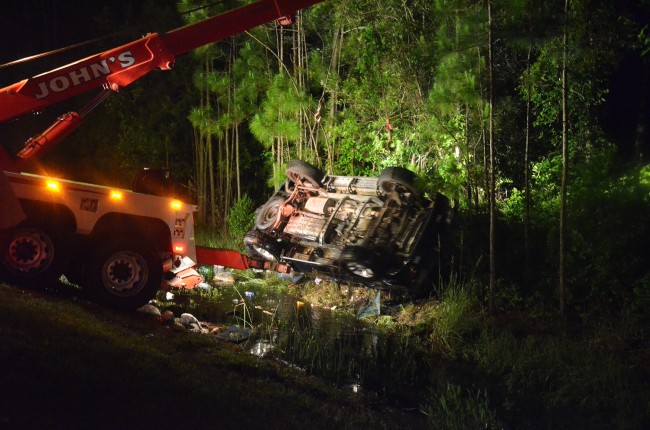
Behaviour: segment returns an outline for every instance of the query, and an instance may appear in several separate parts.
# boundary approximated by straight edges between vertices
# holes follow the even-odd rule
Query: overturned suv
[[[287,182],[257,211],[255,227],[246,234],[244,241],[249,250],[265,259],[287,264],[299,272],[316,272],[331,276],[342,281],[361,284],[373,288],[382,289],[403,288],[413,290],[423,290],[430,286],[430,275],[438,259],[440,236],[449,220],[450,210],[449,199],[438,192],[433,201],[419,194],[414,184],[415,173],[400,167],[385,168],[378,177],[326,176],[316,167],[299,160],[291,160],[286,168]]]

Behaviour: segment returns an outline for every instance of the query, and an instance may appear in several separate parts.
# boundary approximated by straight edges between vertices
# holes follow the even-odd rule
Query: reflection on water
[[[275,345],[271,341],[260,339],[255,342],[249,350],[250,353],[259,357],[263,357],[275,349]]]
[[[369,389],[388,397],[399,397],[402,406],[406,403],[417,407],[419,389],[427,384],[426,370],[430,366],[428,354],[415,338],[396,332],[386,333],[352,315],[312,306],[280,290],[261,286],[236,284],[232,287],[214,287],[201,292],[182,292],[166,297],[161,307],[172,311],[177,315],[183,312],[190,312],[200,320],[226,327],[253,328],[253,335],[240,345],[252,354],[261,357],[272,357],[302,369],[306,372],[325,378],[356,393]]]

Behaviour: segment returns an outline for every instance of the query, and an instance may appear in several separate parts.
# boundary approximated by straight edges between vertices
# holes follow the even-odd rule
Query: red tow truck
[[[196,264],[219,265],[237,269],[256,268],[288,271],[288,267],[252,258],[235,251],[200,247],[195,244],[193,215],[197,206],[153,192],[148,184],[155,183],[156,171],[145,172],[130,191],[23,172],[25,166],[63,140],[81,124],[87,114],[111,94],[120,90],[154,70],[169,70],[173,68],[176,56],[274,20],[283,25],[290,24],[296,11],[318,3],[323,0],[263,0],[163,34],[154,33],[132,42],[21,81],[0,89],[0,124],[37,112],[63,101],[96,89],[99,93],[81,110],[64,114],[46,130],[26,142],[22,150],[11,157],[0,144],[0,175],[5,174],[10,186],[0,198],[0,210],[7,210],[17,198],[26,217],[13,230],[0,254],[0,279],[23,285],[42,285],[56,280],[62,275],[90,292],[96,300],[121,308],[134,308],[149,302],[160,288],[192,288],[204,280],[195,269]]]

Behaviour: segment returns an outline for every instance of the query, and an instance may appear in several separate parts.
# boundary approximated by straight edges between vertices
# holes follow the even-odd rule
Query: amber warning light
[[[46,183],[46,187],[49,191],[57,193],[61,191],[61,186],[59,182],[54,180],[48,180]]]
[[[180,210],[182,207],[182,202],[178,200],[172,200],[172,202],[170,204],[171,208],[175,210]]]
[[[174,248],[174,251],[177,253],[183,253],[184,251],[184,246],[180,245],[176,245]]]

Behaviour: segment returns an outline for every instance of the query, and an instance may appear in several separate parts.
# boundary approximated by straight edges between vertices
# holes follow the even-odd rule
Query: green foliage
[[[577,188],[572,199],[573,228],[572,233],[572,254],[575,263],[573,274],[575,305],[579,312],[617,312],[632,299],[634,283],[646,274],[649,261],[642,244],[650,241],[650,229],[647,222],[647,215],[650,209],[648,202],[648,186],[643,186],[640,180],[640,170],[636,169],[612,181],[616,176],[602,157],[594,157],[592,164],[583,167],[580,177],[586,179],[581,188]],[[590,279],[589,283],[584,283],[583,279]]]
[[[626,308],[623,315],[623,322],[627,324],[628,333],[631,338],[638,339],[643,339],[647,340],[650,333],[650,328],[647,323],[650,319],[650,275],[646,275],[643,279],[635,282],[632,295],[629,300],[629,304]]]
[[[561,82],[559,79],[561,62],[560,64],[559,49],[557,43],[543,49],[530,69],[530,81],[532,81],[530,97],[534,108],[534,125],[539,129],[542,134],[540,137],[549,139],[552,143],[557,145],[559,139],[561,108]]]
[[[432,330],[431,338],[434,344],[442,346],[442,350],[446,350],[454,353],[457,342],[469,334],[478,327],[478,321],[475,312],[477,308],[475,296],[470,292],[466,286],[452,283],[442,292],[438,292],[441,296],[441,301],[436,313],[436,317],[432,324]]]
[[[646,192],[646,193],[642,192],[645,191],[650,190],[650,165],[646,165],[639,168],[638,173],[639,182],[641,194],[640,198],[641,197],[646,203],[650,203],[650,193]]]
[[[641,29],[637,35],[637,39],[636,48],[640,50],[642,56],[647,56],[650,52],[650,36],[648,33],[648,24]]]
[[[255,203],[245,193],[232,207],[227,219],[230,235],[231,238],[238,241],[242,241],[245,234],[253,227],[255,220]]]
[[[561,3],[507,0],[492,3],[494,45],[492,89],[488,86],[487,3],[464,0],[411,1],[390,0],[383,2],[324,2],[305,11],[290,33],[272,26],[252,30],[203,52],[197,83],[211,91],[208,100],[189,116],[196,129],[218,138],[212,156],[224,157],[223,145],[234,138],[237,126],[246,190],[263,182],[275,189],[284,181],[283,163],[296,156],[325,168],[328,173],[348,175],[377,175],[385,165],[402,165],[421,175],[419,187],[430,197],[441,191],[456,203],[456,212],[464,211],[451,253],[460,277],[486,274],[487,236],[486,231],[489,91],[494,95],[494,135],[498,209],[497,262],[504,303],[511,307],[555,303],[560,185],[562,113],[561,94],[562,43],[565,21]],[[609,96],[611,75],[621,61],[623,51],[644,58],[648,28],[636,18],[634,8],[580,0],[571,3],[566,28],[568,36],[568,143],[569,147],[568,244],[569,298],[573,310],[583,315],[592,304],[612,312],[624,310],[636,284],[644,275],[643,243],[648,231],[641,219],[649,202],[642,185],[648,180],[648,170],[630,171],[620,162],[602,128],[603,105]],[[222,160],[215,168],[232,170],[232,165]],[[525,173],[529,173],[530,195],[525,195]],[[196,2],[183,1],[183,10],[190,10]],[[526,123],[526,107],[530,99],[530,123]],[[206,12],[196,11],[194,20]]]
[[[208,108],[193,108],[188,116],[189,120],[195,128],[204,133],[210,134],[214,134],[215,131],[217,131],[216,122],[213,118],[214,114],[212,110]]]
[[[551,154],[532,165],[530,178],[531,184],[531,223],[548,228],[556,221],[559,211],[559,192],[561,161],[559,154]],[[524,191],[518,188],[510,188],[508,197],[498,202],[500,211],[507,220],[520,223],[524,221],[525,213],[525,200]]]
[[[269,145],[276,139],[281,138],[285,138],[291,141],[296,141],[300,134],[298,122],[296,117],[305,101],[295,90],[290,79],[284,74],[276,74],[271,85],[268,89],[262,102],[261,111],[255,115],[250,124],[251,130],[255,137],[263,143]]]
[[[570,238],[569,278],[571,283],[569,301],[576,312],[586,317],[589,312],[596,316],[621,312],[633,298],[633,285],[647,273],[648,260],[642,247],[650,238],[649,228],[646,219],[650,209],[648,198],[650,188],[645,178],[647,167],[630,169],[621,175],[616,173],[616,156],[611,147],[599,149],[593,148],[581,155],[582,159],[574,158],[576,162],[572,167],[570,180],[568,233]],[[554,249],[556,245],[558,216],[558,192],[560,159],[556,156],[534,163],[531,172],[531,228],[535,230],[536,237],[546,237],[549,249]],[[525,200],[523,191],[515,188],[499,206],[506,221],[515,229],[522,229],[525,221]],[[536,275],[538,284],[552,284],[555,274],[540,266]],[[540,244],[531,243],[532,251],[539,256]],[[509,250],[502,258],[513,259],[515,254]]]

